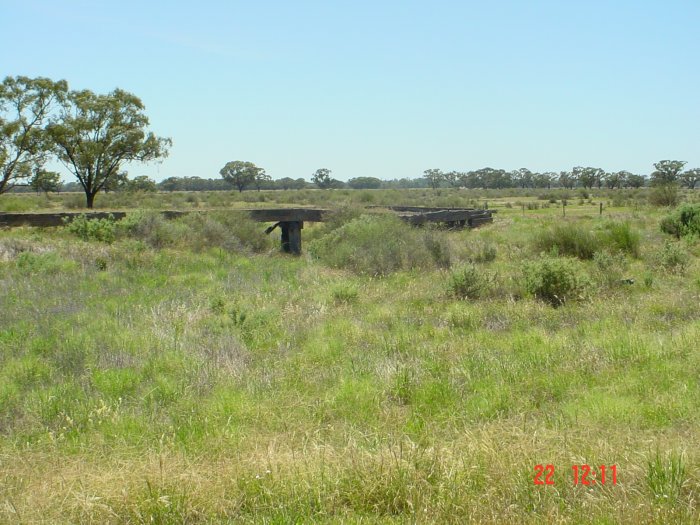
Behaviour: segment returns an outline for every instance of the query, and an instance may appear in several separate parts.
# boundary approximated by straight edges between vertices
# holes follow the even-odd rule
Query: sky
[[[689,167],[700,167],[700,0],[608,0],[372,1],[201,1],[0,0],[0,75],[67,79],[71,88],[106,93],[119,86],[143,100],[154,133],[174,140],[169,156],[160,163],[128,165],[129,176],[147,175],[158,181],[171,176],[219,177],[219,170],[230,160],[252,161],[274,178],[310,178],[317,168],[329,168],[340,181],[364,175],[384,179],[420,177],[426,168],[466,171],[486,167],[560,172],[579,165],[648,174],[659,159],[686,160]]]

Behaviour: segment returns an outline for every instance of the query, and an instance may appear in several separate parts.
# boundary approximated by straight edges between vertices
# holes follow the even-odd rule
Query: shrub
[[[606,244],[611,248],[631,255],[634,257],[639,257],[640,249],[640,234],[632,228],[629,222],[610,222],[606,224],[603,237]]]
[[[139,211],[137,212],[128,214],[120,223],[120,232],[128,236],[141,240],[153,248],[161,248],[175,245],[184,233],[184,229],[173,221],[167,221],[160,213],[151,211]]]
[[[471,262],[478,263],[486,263],[493,262],[497,256],[497,249],[494,243],[479,241],[471,242],[467,249],[468,258]]]
[[[679,243],[666,242],[656,255],[657,264],[667,271],[678,273],[682,273],[686,268],[689,262],[690,257],[687,251],[682,248]]]
[[[434,267],[437,262],[426,245],[423,232],[409,226],[397,217],[390,215],[381,215],[373,216],[365,215],[351,221],[316,240],[309,243],[309,252],[329,266],[349,269],[357,273],[379,276],[405,269]],[[432,231],[433,236],[444,235],[444,232]]]
[[[490,283],[488,278],[475,266],[471,264],[451,274],[448,285],[448,292],[453,296],[459,299],[477,299],[485,295],[488,289]]]
[[[103,219],[88,219],[85,214],[81,214],[66,224],[68,231],[76,235],[80,238],[86,241],[93,240],[109,243],[114,242],[116,230],[115,220],[111,215],[107,218]]]
[[[255,253],[260,253],[268,251],[272,248],[272,236],[264,234],[264,225],[254,221],[245,214],[240,212],[215,212],[210,215],[212,221],[218,221],[232,236],[236,238],[240,246]]]
[[[65,273],[73,270],[77,268],[75,261],[63,259],[54,252],[40,253],[25,252],[19,254],[16,260],[17,267],[22,274],[29,275],[43,274],[52,275]]]
[[[536,297],[554,306],[560,306],[573,299],[582,298],[590,284],[589,280],[575,260],[568,258],[549,257],[526,264],[524,268],[524,283],[526,291]]]
[[[627,268],[627,261],[624,255],[619,252],[615,253],[611,253],[607,251],[600,251],[595,253],[593,260],[596,266],[602,281],[609,286],[620,283],[622,279],[623,273]]]
[[[664,185],[656,186],[650,190],[648,199],[651,204],[655,206],[674,206],[678,205],[680,198],[678,186],[674,184],[666,184]]]
[[[240,240],[232,233],[231,229],[225,226],[207,214],[201,214],[197,213],[184,216],[179,221],[186,229],[185,236],[181,240],[187,247],[196,251],[203,251],[209,248],[219,248],[229,251],[240,251],[242,247]],[[262,230],[259,235],[263,235]]]
[[[556,255],[564,255],[576,257],[580,259],[592,259],[595,252],[601,248],[601,244],[598,238],[591,232],[582,228],[581,226],[571,223],[557,224],[552,228],[541,233],[535,238],[535,246],[538,251],[542,251]]]
[[[661,220],[660,227],[663,232],[673,235],[679,239],[682,237],[696,237],[700,236],[700,203],[686,204],[679,207]]]
[[[333,300],[337,304],[349,304],[355,302],[359,296],[357,288],[355,286],[348,284],[342,284],[333,288],[332,293]]]
[[[423,241],[425,246],[432,258],[436,266],[443,268],[449,268],[452,263],[452,249],[448,239],[443,233],[438,231],[434,228],[428,228],[423,234]]]
[[[141,240],[152,247],[157,248],[179,246],[197,251],[201,251],[211,248],[219,248],[229,251],[240,251],[247,249],[257,253],[270,249],[272,242],[269,236],[265,235],[262,226],[239,213],[231,212],[192,213],[175,220],[166,220],[159,212],[139,211],[128,215],[120,224],[120,230],[124,235]]]

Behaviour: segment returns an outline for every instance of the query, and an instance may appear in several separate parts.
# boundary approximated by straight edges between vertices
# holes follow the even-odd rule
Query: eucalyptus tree
[[[28,183],[35,175],[41,171],[48,157],[50,147],[46,139],[45,126],[55,108],[66,96],[69,87],[64,80],[56,82],[46,78],[31,78],[20,76],[5,78],[0,86],[0,195],[17,185]]]
[[[424,171],[424,177],[428,182],[431,187],[435,190],[437,190],[441,184],[444,179],[444,175],[440,169],[428,169]]]
[[[34,174],[29,182],[29,186],[38,193],[44,191],[47,195],[49,191],[58,192],[61,184],[60,178],[60,174],[56,172],[39,169]]]
[[[646,178],[644,175],[634,174],[629,174],[626,178],[625,183],[627,187],[634,188],[640,188],[646,185]]]
[[[694,168],[684,172],[680,174],[680,177],[682,184],[690,189],[694,189],[698,182],[700,182],[700,168]]]
[[[272,177],[266,173],[264,169],[259,169],[254,178],[253,183],[258,191],[260,191],[262,187],[270,184],[272,180]]]
[[[558,177],[558,181],[561,187],[568,189],[573,189],[576,184],[577,179],[573,172],[565,171],[561,171]]]
[[[172,142],[169,138],[161,138],[146,130],[149,124],[144,105],[138,97],[121,89],[116,89],[107,95],[96,94],[89,90],[71,91],[63,102],[60,116],[47,127],[54,153],[64,165],[79,181],[86,195],[87,208],[93,208],[95,196],[117,177],[123,165],[133,162],[147,162],[166,157]]]
[[[264,169],[257,167],[254,163],[245,161],[230,161],[219,172],[223,179],[232,184],[241,192],[248,186],[254,183],[261,172],[264,173]]]
[[[573,168],[573,177],[585,188],[592,188],[596,185],[599,189],[602,185],[604,176],[605,176],[605,171],[599,168],[578,166]]]
[[[325,168],[321,168],[316,170],[312,176],[312,182],[317,185],[321,189],[326,189],[330,188],[333,184],[333,179],[331,179],[330,174],[333,172],[329,169]]]
[[[674,184],[678,182],[680,174],[686,164],[686,161],[668,160],[662,160],[654,164],[655,171],[651,174],[651,181],[652,185],[659,186]]]

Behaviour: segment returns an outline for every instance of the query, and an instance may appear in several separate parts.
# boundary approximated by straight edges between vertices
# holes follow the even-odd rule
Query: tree
[[[462,178],[462,173],[455,171],[451,171],[443,174],[443,179],[450,187],[455,188],[460,186]]]
[[[102,188],[105,193],[114,192],[119,192],[125,190],[129,187],[130,182],[128,178],[128,172],[122,171],[111,177],[109,179]]]
[[[6,77],[0,86],[0,195],[18,184],[25,182],[41,170],[48,156],[48,147],[44,127],[52,111],[65,96],[68,89],[67,83],[63,81],[55,82],[46,78],[31,78],[21,76],[17,77]]]
[[[357,177],[349,180],[347,185],[351,188],[356,189],[377,189],[381,187],[382,183],[380,179],[373,177]]]
[[[36,171],[29,184],[32,189],[38,193],[42,191],[48,194],[49,191],[57,192],[60,188],[60,174],[56,172],[40,169]]]
[[[159,183],[160,188],[165,191],[172,192],[180,189],[181,180],[177,177],[168,177]]]
[[[633,174],[627,175],[626,184],[627,186],[633,188],[640,188],[646,185],[646,177],[643,175]]]
[[[95,195],[104,188],[119,172],[123,164],[137,161],[146,162],[166,157],[172,142],[169,138],[158,138],[151,132],[146,132],[149,121],[144,112],[145,107],[139,97],[120,89],[116,89],[107,95],[96,94],[88,90],[70,92],[62,105],[62,112],[59,119],[48,126],[47,130],[57,156],[79,181],[86,195],[87,208],[93,208]]]
[[[602,186],[602,182],[605,174],[604,170],[597,168],[576,166],[573,170],[573,176],[583,187],[589,189],[595,186],[599,188]]]
[[[700,182],[700,168],[694,168],[681,173],[680,178],[684,186],[688,187],[690,189],[694,189],[697,183]]]
[[[572,172],[561,171],[558,178],[559,184],[564,188],[569,189],[573,189],[576,183],[576,178]]]
[[[551,186],[557,178],[556,173],[550,172],[546,172],[544,173],[538,173],[534,174],[533,178],[533,182],[535,187],[551,189]]]
[[[260,171],[265,171],[261,168],[257,167],[254,163],[245,161],[230,161],[220,170],[220,174],[223,178],[223,179],[232,184],[241,192],[242,192],[245,187],[255,182],[256,177]]]
[[[332,172],[331,170],[325,168],[321,168],[316,170],[312,176],[312,182],[317,185],[321,189],[325,189],[330,188],[332,184],[332,180],[330,176]]]
[[[523,189],[529,187],[533,186],[533,173],[529,169],[525,168],[521,168],[510,173],[513,181]]]
[[[607,188],[612,189],[621,188],[627,184],[627,179],[632,175],[629,171],[617,171],[619,172],[606,173],[604,176],[604,181]]]
[[[444,179],[444,175],[440,169],[428,169],[424,171],[424,175],[425,179],[429,182],[430,186],[435,190],[438,188]]]
[[[655,170],[651,176],[651,184],[655,186],[665,185],[677,183],[681,172],[686,163],[685,161],[669,160],[663,160],[654,164]]]
[[[264,169],[259,169],[256,174],[253,182],[257,190],[260,191],[262,187],[271,182],[272,180],[271,176],[267,175]]]
[[[135,177],[133,180],[128,181],[126,187],[127,191],[134,192],[157,192],[157,186],[154,180],[151,179],[147,176],[143,175]]]

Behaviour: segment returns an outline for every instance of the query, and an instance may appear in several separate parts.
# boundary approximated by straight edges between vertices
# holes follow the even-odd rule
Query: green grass
[[[472,231],[408,231],[413,248],[421,247],[424,264],[387,266],[387,251],[403,249],[371,240],[382,222],[304,226],[305,247],[318,243],[327,253],[291,258],[267,247],[254,249],[254,231],[222,216],[175,225],[187,235],[169,237],[168,225],[148,223],[111,243],[82,239],[66,230],[17,229],[0,231],[0,522],[231,523],[381,522],[488,523],[694,523],[700,518],[696,502],[700,488],[700,310],[700,248],[690,240],[668,249],[658,223],[663,211],[617,207],[599,216],[597,208],[571,203],[566,220],[600,239],[602,255],[572,263],[588,280],[588,293],[556,307],[528,292],[522,267],[541,260],[533,234],[551,229],[561,210],[500,207],[494,224]],[[571,465],[617,465],[618,485],[573,487]],[[449,292],[463,267],[488,277],[489,289],[466,300]],[[555,464],[554,488],[533,484],[536,464]],[[450,269],[438,263],[425,235],[439,235]],[[351,234],[364,244],[360,253],[341,255]],[[489,194],[489,207],[527,197]],[[631,279],[634,284],[617,284],[610,274]],[[683,271],[673,266],[682,248]],[[240,241],[228,243],[226,231]]]

